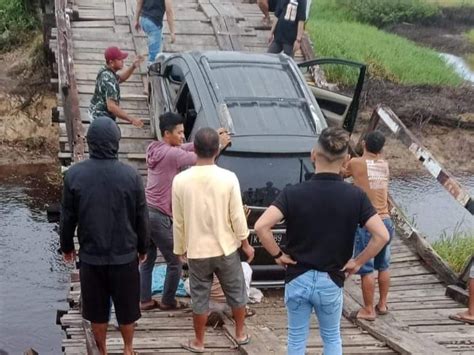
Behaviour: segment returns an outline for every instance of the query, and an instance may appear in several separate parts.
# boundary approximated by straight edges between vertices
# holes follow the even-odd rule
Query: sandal
[[[376,310],[377,315],[385,315],[389,313],[388,306],[386,306],[386,310],[383,311],[379,308],[378,303],[375,307],[375,312]]]
[[[245,317],[251,317],[255,315],[256,313],[256,311],[248,307],[246,307],[246,312]]]
[[[236,340],[236,343],[240,346],[245,345],[249,343],[251,339],[251,336],[248,334],[247,333],[245,338],[246,339],[244,339],[240,341]]]
[[[349,314],[349,319],[354,321],[357,320],[361,320],[372,321],[370,322],[375,321],[375,317],[361,317],[359,316],[359,312],[360,310],[356,311],[354,311]]]
[[[189,308],[189,304],[177,300],[175,305],[167,305],[160,302],[156,302],[158,303],[158,308],[161,310],[166,311],[177,310],[181,310]]]
[[[154,309],[159,308],[159,302],[157,301],[158,300],[152,299],[152,303],[146,306],[142,307],[140,305],[140,310],[143,311],[153,310]]]
[[[460,314],[456,314],[454,315],[450,315],[449,318],[453,320],[465,323],[472,325],[474,325],[474,321],[473,319],[469,319],[465,318]]]
[[[188,341],[184,343],[181,344],[181,347],[184,349],[193,353],[203,353],[205,352],[205,348],[198,348],[193,346],[192,344],[192,340],[190,339],[188,339]]]

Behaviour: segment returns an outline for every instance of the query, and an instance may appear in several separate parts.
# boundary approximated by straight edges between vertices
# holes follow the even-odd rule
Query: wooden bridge
[[[439,258],[429,245],[409,224],[394,205],[392,212],[397,224],[397,235],[392,244],[391,286],[389,298],[390,314],[376,318],[375,322],[342,320],[343,347],[346,354],[474,354],[474,328],[448,319],[448,315],[462,310],[464,306],[446,295],[446,286],[457,283],[456,277]],[[51,30],[50,47],[56,54],[56,70],[58,77],[58,106],[55,117],[60,129],[60,160],[64,165],[82,158],[88,152],[83,140],[89,124],[87,110],[94,88],[96,75],[103,62],[103,52],[106,47],[115,45],[132,54],[146,55],[146,36],[131,26],[134,10],[135,0],[75,0],[71,3],[61,0],[55,0],[57,28]],[[170,52],[190,50],[240,50],[263,53],[267,47],[268,29],[261,24],[262,16],[256,5],[243,0],[174,0],[176,23],[176,42],[172,45],[165,36],[164,51]],[[248,330],[253,338],[248,346],[237,347],[233,335],[233,324],[231,318],[223,317],[223,325],[208,328],[206,343],[209,354],[286,354],[286,314],[282,299],[282,290],[267,290],[263,303],[253,306],[258,315],[247,319]],[[145,129],[137,129],[122,121],[118,121],[122,134],[119,158],[139,169],[142,175],[146,174],[144,155],[146,147],[153,137],[149,126],[150,114],[144,84],[147,69],[143,66],[126,82],[121,84],[122,97],[121,106],[132,115],[145,121]],[[138,322],[134,344],[139,354],[173,354],[184,353],[179,344],[185,338],[193,336],[192,317],[188,311],[166,312],[146,311]],[[89,326],[81,318],[79,310],[79,285],[77,271],[71,275],[71,286],[68,298],[71,308],[58,320],[65,332],[63,347],[65,354],[95,354]],[[344,316],[359,308],[362,303],[359,279],[353,276],[345,285]],[[111,354],[121,354],[122,344],[119,332],[111,325],[109,329],[108,347]],[[318,324],[313,320],[308,350],[311,354],[322,353],[322,345],[317,330]],[[302,50],[304,58],[309,59],[313,54],[310,43],[306,37]]]

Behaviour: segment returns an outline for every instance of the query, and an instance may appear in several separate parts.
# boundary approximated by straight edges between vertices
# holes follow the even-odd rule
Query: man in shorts
[[[346,177],[352,176],[355,185],[362,189],[368,196],[372,204],[377,211],[389,233],[391,239],[394,233],[394,226],[389,214],[388,197],[389,167],[388,162],[383,158],[382,153],[385,142],[385,136],[379,131],[374,131],[367,134],[363,142],[364,148],[364,152],[362,156],[351,159],[347,165],[345,173]],[[364,302],[364,307],[360,309],[356,318],[370,320],[375,320],[376,315],[384,315],[388,313],[387,300],[390,283],[390,275],[389,271],[390,259],[390,241],[375,257],[362,266],[358,273],[361,277],[361,284]],[[367,229],[363,227],[358,227],[356,233],[354,253],[355,257],[365,249],[369,242],[371,235]],[[380,297],[378,303],[374,306],[375,281],[374,270],[378,270],[378,283]]]
[[[60,233],[61,250],[66,262],[74,262],[75,258],[74,237],[76,229],[79,242],[80,276],[82,308],[82,316],[91,323],[93,333],[101,355],[107,354],[106,337],[112,300],[114,305],[117,319],[124,343],[124,355],[134,355],[133,346],[134,324],[141,316],[139,307],[140,285],[138,262],[145,260],[148,241],[148,213],[144,190],[141,176],[135,169],[119,161],[118,156],[120,133],[116,123],[108,117],[99,117],[92,122],[87,133],[87,141],[89,146],[90,158],[71,167],[65,174],[61,214]]]
[[[180,173],[174,178],[172,188],[173,234],[174,238],[174,253],[188,262],[195,334],[195,339],[183,343],[182,347],[189,351],[201,353],[205,351],[204,344],[205,327],[207,322],[211,289],[214,273],[218,278],[228,303],[231,308],[235,322],[235,340],[240,345],[247,344],[250,340],[244,329],[247,299],[246,286],[238,250],[241,246],[249,261],[253,260],[254,252],[247,239],[249,234],[237,177],[234,173],[216,166],[215,161],[219,151],[219,134],[211,128],[201,128],[196,134],[194,140],[194,151],[197,156],[196,165]]]
[[[452,315],[448,318],[458,321],[469,324],[474,325],[474,261],[471,265],[470,269],[469,278],[469,298],[468,309],[464,312]]]

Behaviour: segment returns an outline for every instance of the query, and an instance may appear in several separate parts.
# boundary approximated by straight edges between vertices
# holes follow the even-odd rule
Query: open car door
[[[346,60],[331,58],[321,58],[299,63],[298,66],[305,77],[307,83],[318,103],[330,126],[336,126],[341,127],[351,133],[354,128],[357,116],[359,105],[359,101],[365,78],[366,70],[366,65],[361,63]],[[331,81],[338,82],[338,85],[331,83]],[[339,84],[341,76],[343,83]]]

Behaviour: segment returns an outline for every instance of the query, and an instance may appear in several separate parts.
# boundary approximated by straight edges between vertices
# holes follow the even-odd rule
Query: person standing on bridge
[[[293,57],[294,53],[300,49],[302,39],[304,31],[304,25],[306,18],[306,0],[278,0],[275,12],[277,20],[273,25],[270,33],[268,53],[281,53],[282,51],[287,55]]]
[[[183,262],[187,260],[189,268],[190,289],[192,304],[195,339],[183,343],[182,347],[192,352],[205,352],[204,343],[205,329],[208,317],[209,301],[214,275],[216,275],[224,292],[228,304],[231,308],[235,322],[235,339],[238,345],[245,345],[251,340],[244,330],[244,324],[248,299],[243,271],[238,250],[241,246],[250,263],[254,256],[254,250],[247,240],[249,233],[238,180],[234,173],[216,166],[215,159],[219,153],[219,134],[211,128],[201,128],[195,135],[194,150],[197,155],[196,165],[176,176],[173,182],[172,189],[174,252]]]
[[[89,110],[89,118],[91,122],[99,117],[108,117],[115,121],[117,117],[130,123],[137,127],[143,127],[143,122],[139,119],[129,116],[120,106],[120,83],[126,81],[138,67],[143,58],[139,56],[135,58],[131,66],[122,71],[120,75],[118,72],[124,68],[124,61],[127,57],[128,53],[122,52],[118,47],[108,47],[104,53],[106,64],[99,71],[96,79],[95,90],[90,103]]]
[[[468,308],[465,312],[459,313],[449,316],[449,318],[457,321],[474,325],[474,263],[472,263],[470,268],[468,285],[469,289],[469,295]]]
[[[79,251],[82,316],[92,324],[92,330],[101,355],[107,354],[106,337],[112,300],[115,307],[116,316],[124,343],[124,355],[134,355],[133,346],[134,324],[140,317],[139,299],[140,285],[139,280],[138,261],[144,261],[149,237],[148,214],[142,178],[135,169],[119,161],[117,157],[120,137],[120,130],[114,121],[105,117],[99,117],[91,123],[87,133],[87,141],[89,146],[90,158],[71,167],[65,174],[60,226],[60,238],[61,250],[66,262],[75,262],[74,236],[76,229],[80,247]]]
[[[154,141],[148,146],[146,159],[148,168],[148,174],[146,190],[146,197],[149,210],[152,242],[149,246],[147,253],[147,261],[140,266],[141,289],[141,310],[147,310],[159,307],[164,310],[180,308],[186,306],[176,301],[175,296],[181,276],[182,265],[179,259],[173,252],[173,227],[171,193],[173,179],[181,170],[196,163],[197,157],[194,151],[193,143],[183,144],[185,138],[184,133],[184,118],[179,114],[168,112],[160,116],[159,123],[162,141]],[[152,274],[157,254],[157,247],[159,248],[167,264],[166,274],[161,302],[152,299]],[[225,148],[230,142],[230,136],[223,130],[219,130],[220,146]]]
[[[304,355],[309,331],[310,317],[314,309],[319,322],[320,334],[323,341],[325,355],[342,355],[342,343],[340,333],[340,323],[343,301],[342,287],[346,276],[353,274],[371,258],[375,256],[389,240],[388,232],[366,195],[361,189],[344,182],[340,173],[343,164],[348,158],[349,134],[341,128],[326,128],[321,133],[316,144],[311,153],[311,158],[315,165],[315,173],[311,180],[285,188],[273,203],[256,222],[255,230],[263,246],[273,257],[278,265],[286,267],[285,303],[288,315],[288,355]],[[352,260],[355,230],[359,224],[366,227],[371,233],[372,237],[364,251]],[[287,235],[287,244],[283,251],[274,240],[271,228],[283,219],[286,221]]]
[[[361,188],[368,196],[389,233],[391,239],[394,233],[394,226],[389,214],[388,197],[389,167],[388,162],[382,158],[382,152],[385,142],[385,136],[379,131],[374,131],[367,134],[363,142],[364,152],[362,156],[351,159],[345,168],[344,177],[352,176],[355,185]],[[389,271],[390,257],[390,241],[375,257],[367,262],[358,272],[361,277],[361,285],[364,302],[364,306],[355,316],[360,319],[370,320],[374,320],[377,314],[384,315],[388,313],[387,301],[390,283],[390,275]],[[361,225],[356,232],[356,237],[354,253],[356,256],[365,249],[371,238],[370,232]],[[375,281],[374,270],[378,270],[378,284],[380,296],[378,303],[374,306]]]
[[[175,33],[174,14],[172,3],[172,0],[137,0],[137,4],[133,26],[137,31],[141,29],[147,34],[148,40],[148,63],[150,64],[154,62],[157,56],[162,50],[163,22],[165,12],[168,24],[171,38],[171,43],[174,43],[176,39]]]

